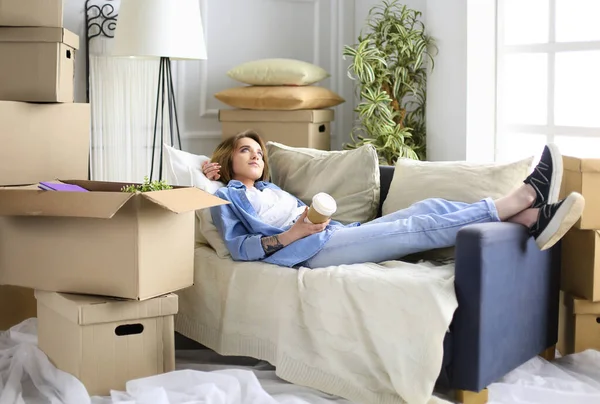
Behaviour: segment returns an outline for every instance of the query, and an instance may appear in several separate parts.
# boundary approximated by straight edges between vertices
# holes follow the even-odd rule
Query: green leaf
[[[437,51],[434,40],[428,36],[419,11],[413,10],[402,4],[397,0],[385,0],[370,9],[367,19],[356,44],[343,46],[343,60],[349,59],[348,75],[355,83],[357,96],[360,100],[355,109],[359,120],[350,134],[353,143],[344,144],[344,148],[355,148],[364,144],[373,144],[381,160],[391,165],[400,157],[405,158],[424,159],[426,147],[425,114],[427,72],[434,69],[434,55]]]

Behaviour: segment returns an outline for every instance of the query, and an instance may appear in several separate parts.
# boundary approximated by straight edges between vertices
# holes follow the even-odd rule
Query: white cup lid
[[[312,204],[315,210],[321,214],[325,216],[330,216],[334,214],[337,209],[337,205],[335,199],[328,194],[322,192],[314,195],[312,200]]]

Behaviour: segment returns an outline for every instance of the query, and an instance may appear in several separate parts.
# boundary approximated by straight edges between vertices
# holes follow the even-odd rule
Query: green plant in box
[[[134,184],[122,187],[122,192],[136,193],[137,192],[146,192],[164,190],[172,189],[173,187],[167,184],[165,180],[161,180],[159,181],[155,180],[150,182],[148,177],[146,176],[143,183],[138,185],[134,185]]]
[[[357,82],[357,92],[360,96],[360,102],[355,110],[358,114],[359,122],[352,131],[351,136],[353,143],[346,144],[344,148],[351,149],[367,144],[374,145],[382,163],[393,165],[399,157],[418,159],[426,159],[426,147],[425,112],[427,74],[429,65],[433,68],[433,58],[432,53],[435,48],[434,40],[426,35],[424,24],[420,21],[421,13],[395,1],[384,1],[370,10],[367,20],[366,29],[358,38],[358,44],[344,47],[343,56],[352,59],[347,74]]]

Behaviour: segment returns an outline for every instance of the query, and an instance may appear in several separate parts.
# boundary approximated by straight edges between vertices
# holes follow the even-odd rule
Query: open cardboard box
[[[228,202],[194,187],[180,187],[169,190],[140,193],[127,193],[120,191],[126,183],[71,180],[62,182],[80,186],[92,192],[41,191],[35,186],[0,188],[0,283],[49,291],[109,296],[143,300],[188,287],[193,284],[194,258],[195,211],[227,203]]]

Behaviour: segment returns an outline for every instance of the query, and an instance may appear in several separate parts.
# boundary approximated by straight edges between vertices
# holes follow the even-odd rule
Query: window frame
[[[508,45],[504,44],[505,0],[497,0],[496,23],[496,132],[494,144],[494,157],[496,161],[500,158],[500,146],[501,137],[509,133],[517,133],[546,135],[546,142],[554,142],[555,136],[568,137],[587,137],[600,139],[600,127],[568,126],[556,125],[554,112],[555,96],[556,54],[563,52],[584,51],[600,51],[600,41],[556,42],[556,10],[557,0],[549,0],[548,42],[536,44]],[[547,97],[546,108],[547,116],[545,125],[525,124],[507,124],[504,116],[503,105],[505,86],[504,64],[506,55],[523,54],[532,54],[534,53],[542,53],[547,55]]]

